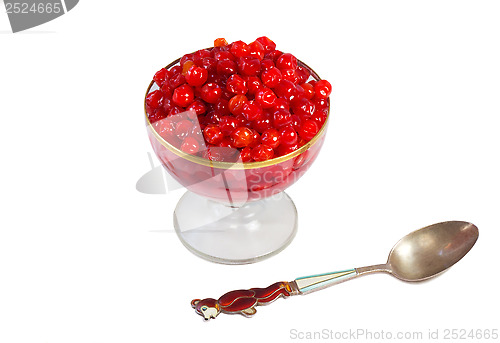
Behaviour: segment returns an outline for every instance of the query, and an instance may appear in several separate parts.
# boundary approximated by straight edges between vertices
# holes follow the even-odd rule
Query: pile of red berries
[[[146,96],[146,109],[149,120],[158,134],[171,144],[187,153],[204,157],[216,161],[233,160],[239,156],[243,162],[262,161],[285,155],[297,150],[315,136],[326,120],[328,114],[331,85],[327,80],[316,81],[311,78],[309,69],[299,63],[294,55],[276,50],[276,44],[267,37],[261,37],[249,44],[239,41],[228,44],[224,38],[215,39],[213,48],[200,50],[183,56],[178,64],[168,69],[163,68],[153,75],[157,88]]]

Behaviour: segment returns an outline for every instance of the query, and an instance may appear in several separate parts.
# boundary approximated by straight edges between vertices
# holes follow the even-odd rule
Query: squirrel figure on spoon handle
[[[191,300],[191,306],[207,321],[212,318],[216,318],[219,313],[238,314],[250,317],[256,313],[255,306],[268,304],[281,297],[288,297],[294,295],[306,294],[315,291],[364,275],[379,272],[388,273],[401,280],[409,282],[415,282],[422,281],[435,276],[448,269],[466,255],[477,241],[479,234],[478,228],[471,223],[459,221],[449,221],[428,226],[410,233],[397,242],[390,252],[386,263],[334,272],[301,277],[289,282],[277,282],[266,288],[253,288],[246,290],[235,290],[222,295],[219,299],[207,298],[202,300],[198,299]]]

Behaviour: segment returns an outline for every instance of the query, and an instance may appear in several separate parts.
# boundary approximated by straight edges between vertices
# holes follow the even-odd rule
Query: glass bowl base
[[[184,245],[193,253],[209,261],[226,264],[244,264],[257,262],[277,254],[290,244],[295,236],[297,229],[297,213],[295,205],[289,196],[284,192],[259,200],[249,202],[239,206],[230,206],[198,195],[188,191],[180,199],[174,212],[174,225],[176,233]]]

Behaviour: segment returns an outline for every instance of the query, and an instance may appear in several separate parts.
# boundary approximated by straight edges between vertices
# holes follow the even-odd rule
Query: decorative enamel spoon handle
[[[205,320],[216,318],[219,313],[229,313],[233,314],[238,313],[248,317],[253,316],[256,312],[255,306],[268,304],[281,297],[288,297],[294,295],[306,294],[314,291],[319,290],[350,279],[369,272],[386,271],[386,265],[379,265],[375,266],[346,270],[329,273],[300,277],[290,282],[283,281],[275,283],[266,288],[253,288],[245,290],[237,290],[226,293],[216,300],[212,298],[200,299],[194,299],[191,304],[198,314],[204,317]]]

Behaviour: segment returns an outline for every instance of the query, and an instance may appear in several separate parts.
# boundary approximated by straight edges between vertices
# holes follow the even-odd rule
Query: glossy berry
[[[223,135],[228,136],[229,136],[234,129],[238,126],[238,120],[235,118],[231,116],[224,116],[220,118],[219,125],[221,131]]]
[[[172,97],[173,102],[177,105],[181,107],[186,107],[190,105],[194,100],[194,94],[193,90],[190,86],[185,84],[178,87],[174,90]]]
[[[254,139],[252,130],[246,127],[237,127],[231,134],[232,142],[235,148],[242,148],[251,145]]]
[[[198,141],[194,138],[190,136],[189,136],[185,138],[181,146],[181,150],[189,154],[195,154],[199,151],[200,147],[200,145]]]
[[[236,75],[232,75],[227,79],[226,86],[227,90],[232,93],[235,94],[239,94],[243,95],[247,93],[248,89],[246,85],[246,81],[240,76],[235,74]]]
[[[223,75],[228,76],[236,73],[237,71],[237,67],[235,62],[231,60],[227,59],[222,60],[218,61],[216,68],[216,70],[219,75]]]
[[[222,91],[220,87],[215,83],[206,83],[201,89],[201,93],[200,95],[202,99],[208,103],[214,104],[218,101],[222,94]]]
[[[187,137],[191,131],[193,126],[193,123],[188,120],[184,119],[179,121],[176,125],[175,134],[178,138],[183,140],[183,139]]]
[[[228,41],[227,43],[226,39],[222,38],[218,38],[214,40],[214,47],[222,47],[228,45]]]
[[[206,141],[207,142],[211,144],[215,145],[221,142],[224,137],[223,133],[218,125],[210,124],[211,125],[207,125],[203,131],[203,135]]]
[[[249,162],[253,161],[251,153],[252,152],[252,148],[248,147],[244,147],[240,152],[240,157],[242,162]]]
[[[251,154],[252,157],[254,161],[263,161],[271,159],[274,157],[274,149],[264,144],[260,144],[258,145],[252,149]]]
[[[204,68],[196,66],[193,66],[186,72],[185,77],[186,81],[189,85],[194,87],[198,86],[202,86],[207,80],[208,76],[208,71]]]
[[[331,93],[332,89],[332,87],[330,83],[326,80],[319,80],[314,86],[315,94],[316,98],[323,99],[324,99],[328,98]]]
[[[292,126],[286,126],[280,130],[281,143],[288,146],[297,144],[298,140],[298,136],[296,131],[294,130]]]
[[[276,61],[276,67],[281,70],[288,69],[296,70],[297,66],[297,60],[295,56],[289,53],[283,53]]]
[[[266,109],[271,108],[273,107],[275,103],[277,98],[275,94],[271,89],[267,88],[263,88],[257,92],[255,96],[255,99],[262,108]]]
[[[262,115],[262,108],[256,103],[252,101],[249,101],[244,103],[242,108],[241,110],[241,114],[249,121],[254,121],[260,119]]]
[[[240,74],[247,76],[255,76],[259,74],[261,70],[260,62],[257,58],[248,56],[250,57],[243,57],[238,59],[238,63],[237,63]]]
[[[249,44],[249,55],[261,60],[263,59],[265,54],[265,50],[262,44],[258,41],[255,41]]]
[[[187,110],[193,111],[198,116],[203,114],[206,113],[207,110],[204,102],[200,99],[195,99],[187,108]]]
[[[240,40],[241,41],[236,41],[232,43],[229,51],[236,57],[242,57],[249,56],[250,54],[250,46],[244,42]]]
[[[169,76],[169,72],[167,69],[163,68],[162,68],[154,75],[153,79],[158,86],[161,87]]]
[[[292,108],[293,113],[300,116],[300,117],[304,117],[307,118],[313,115],[315,110],[315,105],[309,100],[303,97],[298,99],[293,103]]]
[[[257,37],[256,41],[260,42],[262,45],[264,49],[265,53],[268,53],[275,50],[276,49],[276,45],[272,40],[265,36],[263,36],[258,38]]]
[[[278,147],[279,146],[281,142],[281,138],[280,134],[277,129],[272,128],[270,128],[263,132],[261,136],[261,140],[262,144],[269,146],[274,149]]]
[[[311,140],[317,133],[319,131],[319,127],[317,123],[315,121],[308,119],[302,125],[298,132],[301,138],[302,138],[307,141]]]
[[[282,80],[282,76],[281,72],[278,68],[274,67],[272,67],[267,70],[263,72],[261,76],[262,82],[266,87],[273,88],[277,86],[281,81]]]
[[[230,99],[228,104],[229,110],[232,114],[237,115],[241,114],[242,109],[244,104],[248,101],[247,97],[244,95],[236,95]]]
[[[283,109],[279,109],[274,112],[273,119],[273,126],[278,129],[291,124],[292,123],[291,119],[291,115],[288,111]]]
[[[153,109],[157,109],[158,108],[162,105],[163,95],[161,91],[159,90],[155,90],[147,95],[146,100],[146,105]]]

